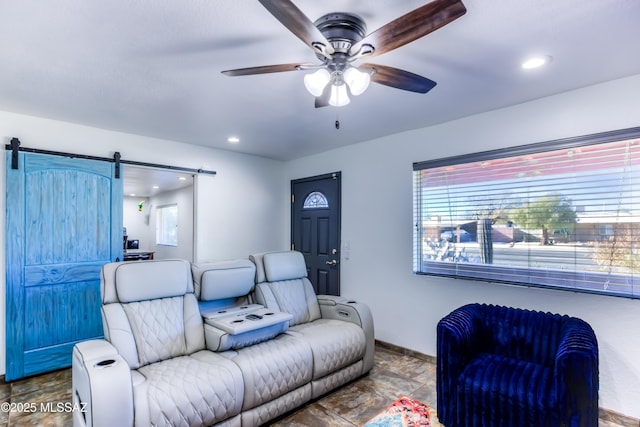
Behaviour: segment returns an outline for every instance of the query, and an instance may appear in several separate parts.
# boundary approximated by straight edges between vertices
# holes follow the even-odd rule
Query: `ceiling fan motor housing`
[[[357,15],[349,13],[337,12],[324,15],[314,22],[314,24],[330,43],[337,53],[347,54],[353,44],[363,39],[366,34],[366,25],[363,19]],[[324,59],[324,57],[318,54],[319,59]]]

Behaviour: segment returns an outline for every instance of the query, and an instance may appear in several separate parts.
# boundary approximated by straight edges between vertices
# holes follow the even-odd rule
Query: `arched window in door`
[[[326,208],[330,207],[326,197],[323,193],[314,191],[309,194],[305,199],[303,205],[303,209]]]

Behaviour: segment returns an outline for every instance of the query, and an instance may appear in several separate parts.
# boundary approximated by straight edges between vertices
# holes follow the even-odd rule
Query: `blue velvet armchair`
[[[439,322],[437,328],[437,408],[439,420],[447,427],[598,427],[598,349],[596,337],[591,327],[581,319],[555,314],[483,304],[469,304],[453,311]]]

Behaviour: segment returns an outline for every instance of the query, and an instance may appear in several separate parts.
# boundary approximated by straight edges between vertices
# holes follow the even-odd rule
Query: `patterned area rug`
[[[419,401],[403,396],[394,402],[388,407],[373,418],[363,425],[363,427],[434,427],[431,422],[430,408],[425,404]]]

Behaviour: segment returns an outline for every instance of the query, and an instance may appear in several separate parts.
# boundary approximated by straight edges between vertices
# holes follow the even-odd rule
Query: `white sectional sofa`
[[[75,345],[72,366],[74,404],[85,405],[86,411],[74,413],[74,426],[258,426],[369,372],[373,365],[374,339],[371,314],[366,306],[340,297],[316,296],[307,278],[304,259],[299,252],[273,252],[264,254],[252,255],[250,259],[192,265],[183,260],[165,260],[107,264],[103,269],[101,291],[105,339],[86,341]]]

